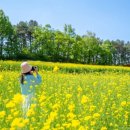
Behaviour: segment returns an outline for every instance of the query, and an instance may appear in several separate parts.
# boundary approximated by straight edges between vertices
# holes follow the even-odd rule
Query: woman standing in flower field
[[[37,67],[32,66],[27,63],[28,62],[23,62],[21,65],[22,74],[21,75],[20,84],[21,88],[21,92],[24,98],[23,105],[22,103],[23,113],[24,111],[25,115],[28,110],[32,102],[33,97],[34,99],[35,89],[36,85],[39,85],[41,82],[41,77],[38,73],[38,71]],[[32,74],[35,72],[36,73],[36,77]]]

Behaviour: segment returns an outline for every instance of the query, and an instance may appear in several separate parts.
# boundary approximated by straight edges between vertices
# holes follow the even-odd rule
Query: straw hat
[[[30,71],[31,71],[32,68],[33,67],[26,62],[23,62],[21,65],[22,73],[26,73]]]

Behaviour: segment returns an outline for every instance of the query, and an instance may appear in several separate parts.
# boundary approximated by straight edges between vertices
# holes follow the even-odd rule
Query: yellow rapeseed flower
[[[67,118],[70,120],[74,119],[76,116],[74,113],[71,112],[67,114]]]
[[[4,111],[0,111],[0,118],[4,118],[4,117],[6,114],[6,112]]]
[[[12,114],[16,117],[17,115],[18,117],[19,112],[20,111],[17,111]]]
[[[29,117],[35,115],[35,111],[33,109],[29,109],[27,113],[28,118]]]
[[[11,101],[6,104],[6,108],[11,108],[15,107],[15,105],[13,101]]]
[[[91,107],[90,105],[89,111],[91,112],[95,110],[96,106],[92,105]]]
[[[34,109],[36,106],[36,104],[31,104],[30,108]]]
[[[54,110],[59,110],[57,109],[61,106],[57,103],[53,105],[52,108]]]
[[[50,130],[50,124],[46,125],[44,125],[44,127],[40,130]]]
[[[82,104],[84,104],[88,102],[89,100],[89,98],[87,96],[83,95],[81,101]]]
[[[87,130],[84,126],[80,126],[78,130]]]
[[[73,111],[75,107],[75,105],[73,104],[69,104],[68,109],[71,111]]]
[[[82,92],[82,89],[79,85],[78,88],[78,92]]]
[[[95,88],[97,86],[97,82],[94,82],[93,85]]]
[[[125,119],[128,119],[129,113],[128,111],[125,111],[125,116],[124,114]]]
[[[53,72],[58,72],[59,69],[58,66],[55,66],[53,70]]]
[[[40,96],[39,102],[41,103],[42,102],[46,99],[45,95],[41,95],[43,96]]]
[[[37,120],[33,117],[31,117],[31,121],[34,122]]]
[[[11,124],[12,129],[14,127],[24,128],[23,127],[25,126],[24,121],[24,119],[22,118],[14,118],[14,119]]]
[[[49,119],[52,121],[56,118],[57,114],[57,112],[55,110],[54,112],[52,111],[49,116]]]
[[[10,130],[16,130],[16,128],[10,128]],[[6,130],[7,130],[7,129],[6,128]]]
[[[66,98],[69,99],[72,97],[72,94],[66,94]]]
[[[127,103],[128,102],[124,101],[122,102],[121,103],[122,108],[123,107],[127,105]]]
[[[3,80],[3,76],[1,74],[0,77],[0,82]]]
[[[100,117],[100,114],[98,113],[94,113],[93,116],[93,118],[97,118],[96,119]]]
[[[87,116],[83,119],[86,121],[90,120],[91,118],[91,116]]]
[[[93,126],[97,125],[96,124],[96,122],[95,121],[91,121],[90,125]]]
[[[71,123],[65,123],[64,122],[63,127],[69,128],[71,125]]]
[[[13,98],[13,102],[17,104],[21,104],[23,101],[24,100],[22,95],[20,93],[16,93],[18,94],[15,94]]]
[[[122,95],[121,94],[117,94],[117,96],[119,99]]]
[[[106,128],[105,126],[100,129],[102,130],[107,130],[107,126]]]
[[[80,125],[80,121],[78,120],[72,120],[72,127],[76,128],[77,127]]]

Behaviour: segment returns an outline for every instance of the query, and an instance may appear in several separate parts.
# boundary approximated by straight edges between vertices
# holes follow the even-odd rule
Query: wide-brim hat
[[[32,68],[33,67],[26,62],[23,62],[21,65],[22,73],[26,73],[31,71]]]

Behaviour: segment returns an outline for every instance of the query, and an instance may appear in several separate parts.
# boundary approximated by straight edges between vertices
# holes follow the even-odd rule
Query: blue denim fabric
[[[25,75],[24,78],[24,83],[19,85],[21,86],[21,92],[23,95],[34,94],[35,92],[35,86],[40,84],[42,80],[41,81],[41,77],[38,73],[36,76],[36,77],[33,75]]]

